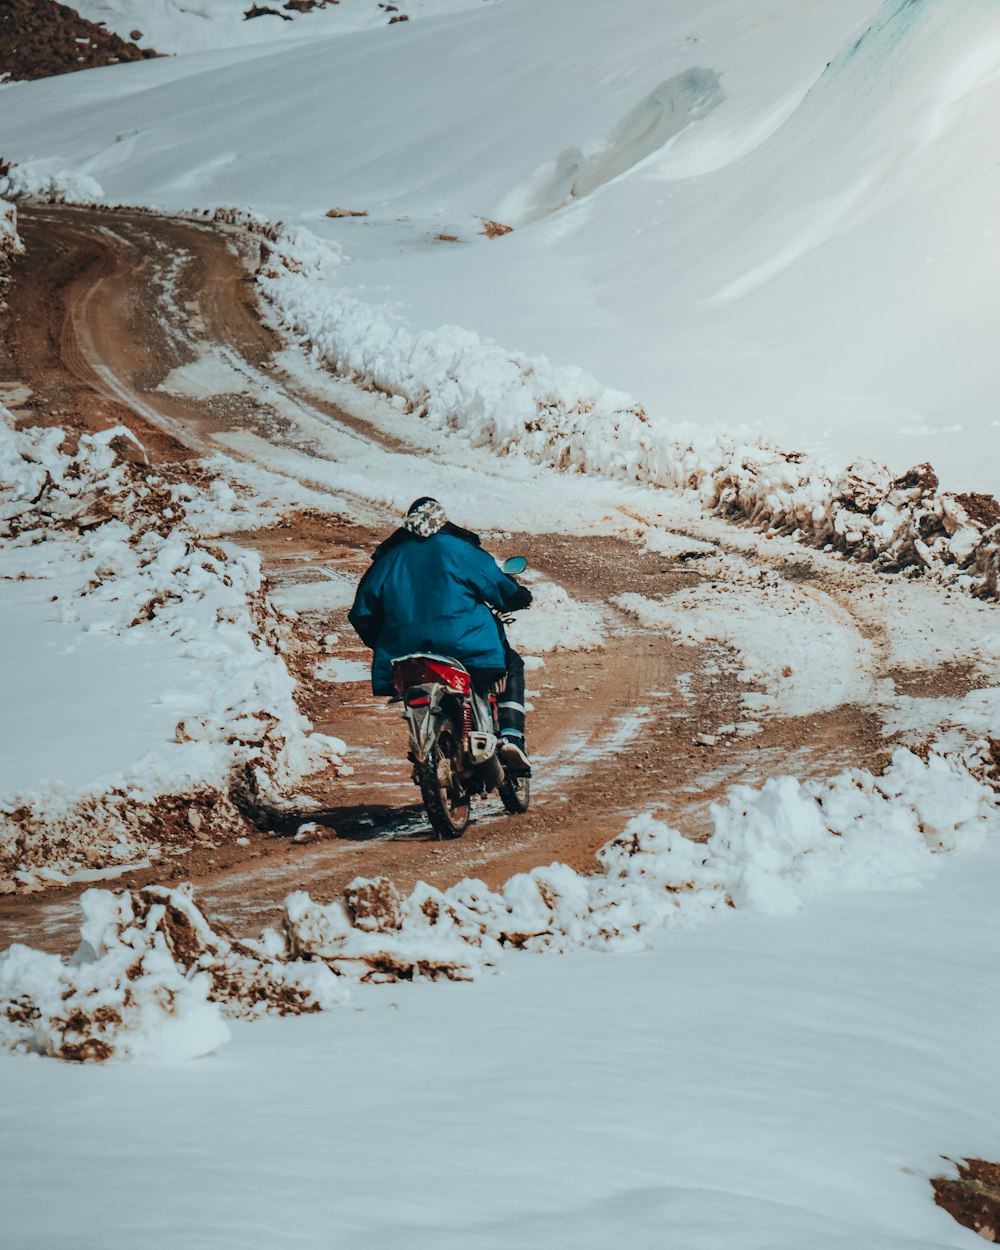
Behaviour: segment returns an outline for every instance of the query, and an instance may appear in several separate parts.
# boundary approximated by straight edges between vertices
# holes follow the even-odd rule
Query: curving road
[[[210,911],[255,932],[294,887],[327,901],[355,875],[391,874],[403,887],[420,878],[444,885],[471,874],[495,884],[518,870],[558,858],[583,869],[631,813],[667,805],[672,820],[695,838],[709,832],[708,808],[734,781],[755,782],[780,772],[821,776],[850,765],[878,768],[890,751],[875,711],[849,702],[816,715],[761,717],[760,733],[698,746],[695,736],[744,719],[739,659],[716,641],[681,647],[658,626],[624,614],[610,601],[627,590],[658,596],[713,585],[694,560],[645,551],[639,537],[578,537],[559,532],[516,535],[511,541],[537,569],[581,600],[605,604],[610,632],[603,652],[553,655],[529,683],[539,685],[530,730],[537,777],[532,809],[524,818],[505,818],[497,804],[482,805],[464,839],[446,845],[430,840],[405,763],[403,727],[358,683],[327,685],[313,679],[322,636],[339,633],[342,659],[364,659],[352,646],[341,608],[304,611],[297,626],[303,646],[297,664],[302,704],[318,728],[343,737],[354,749],[352,778],[322,777],[308,795],[315,803],[243,846],[196,846],[183,860],[183,879],[193,880]],[[257,546],[276,587],[301,591],[329,568],[359,577],[372,547],[395,522],[377,484],[403,473],[466,490],[524,491],[523,479],[508,485],[501,460],[437,451],[417,430],[388,433],[372,420],[365,401],[350,413],[336,400],[344,391],[287,353],[287,345],[262,322],[247,267],[254,259],[238,233],[137,212],[50,207],[22,208],[18,223],[28,249],[12,289],[0,359],[0,395],[21,421],[101,429],[120,421],[132,425],[154,459],[179,474],[198,472],[197,459],[215,450],[278,471],[326,495],[330,510],[294,513],[284,528],[237,538]],[[869,684],[888,674],[893,663],[874,616],[857,615],[855,598],[865,570],[831,571],[830,562],[779,543],[765,562],[757,537],[713,522],[699,536],[759,568],[772,601],[810,606],[821,618],[856,631]],[[67,946],[76,921],[66,886],[43,897],[0,900],[0,942],[25,939],[51,947]],[[610,503],[622,535],[647,533],[664,504],[638,491],[628,505]],[[970,678],[941,669],[938,694],[968,688]],[[165,861],[126,880],[178,880]],[[311,841],[293,841],[289,835],[306,819],[318,827]]]

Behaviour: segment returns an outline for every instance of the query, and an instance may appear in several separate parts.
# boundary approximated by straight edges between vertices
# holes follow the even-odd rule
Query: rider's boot
[[[498,749],[501,759],[510,772],[518,774],[530,775],[531,765],[524,748],[523,735],[516,736],[511,731],[502,732]]]

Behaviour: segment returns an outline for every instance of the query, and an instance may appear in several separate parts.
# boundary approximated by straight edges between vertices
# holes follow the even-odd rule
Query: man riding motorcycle
[[[364,644],[373,650],[372,687],[374,695],[393,695],[392,660],[402,655],[429,651],[450,656],[463,664],[482,688],[506,676],[506,691],[498,705],[501,759],[513,773],[530,774],[524,739],[524,665],[517,653],[509,646],[498,615],[530,606],[532,593],[500,570],[493,558],[483,551],[478,535],[450,523],[439,501],[424,496],[411,503],[402,526],[374,550],[371,565],[360,582],[348,619]]]

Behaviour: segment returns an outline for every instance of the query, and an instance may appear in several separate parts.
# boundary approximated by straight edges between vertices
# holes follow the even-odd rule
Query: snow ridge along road
[[[139,212],[21,206],[18,225],[28,247],[12,287],[0,382],[17,422],[98,431],[121,422],[134,429],[166,477],[219,483],[268,508],[273,523],[234,536],[255,548],[296,638],[286,657],[298,681],[297,700],[319,730],[347,740],[354,775],[323,774],[287,809],[240,844],[193,841],[179,866],[161,861],[130,874],[129,883],[193,880],[207,912],[252,928],[275,915],[288,890],[303,888],[320,901],[335,897],[355,875],[389,874],[406,890],[419,878],[444,887],[469,874],[498,885],[512,873],[554,858],[589,871],[594,853],[635,814],[661,808],[691,837],[709,834],[709,807],[732,786],[782,774],[820,778],[854,765],[878,772],[897,743],[921,744],[944,732],[956,748],[984,732],[1000,676],[1000,649],[990,647],[995,609],[955,591],[889,576],[704,518],[669,492],[577,477],[491,454],[399,414],[391,405],[318,370],[262,323],[247,274],[244,235]],[[440,496],[458,521],[484,531],[490,550],[529,556],[540,605],[524,617],[517,645],[539,659],[528,679],[536,709],[529,724],[538,782],[532,812],[516,821],[485,804],[461,843],[432,843],[404,766],[402,729],[369,694],[357,668],[366,658],[346,627],[345,609],[371,550],[412,497],[423,492]],[[65,948],[75,927],[65,904],[72,886],[43,901],[9,898],[0,903],[0,936]]]

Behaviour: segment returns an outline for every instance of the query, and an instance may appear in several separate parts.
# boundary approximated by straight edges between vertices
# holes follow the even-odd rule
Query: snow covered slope
[[[154,61],[4,88],[0,150],[8,159],[74,169],[98,180],[108,198],[180,208],[237,202],[297,221],[341,242],[352,261],[342,283],[366,303],[390,303],[418,329],[456,323],[530,354],[585,368],[603,383],[632,393],[657,423],[755,424],[788,447],[885,458],[896,471],[929,458],[947,486],[998,490],[1000,429],[993,403],[993,294],[1000,253],[995,230],[1000,183],[989,137],[1000,91],[1000,10],[979,0],[917,1],[708,0],[632,0],[615,6],[516,0],[473,6],[426,2],[406,23],[351,30],[368,8],[308,14],[313,36]],[[175,33],[205,23],[170,6]],[[482,235],[481,217],[516,227],[499,238]],[[326,218],[332,208],[366,216]],[[202,7],[221,23],[222,5]]]

